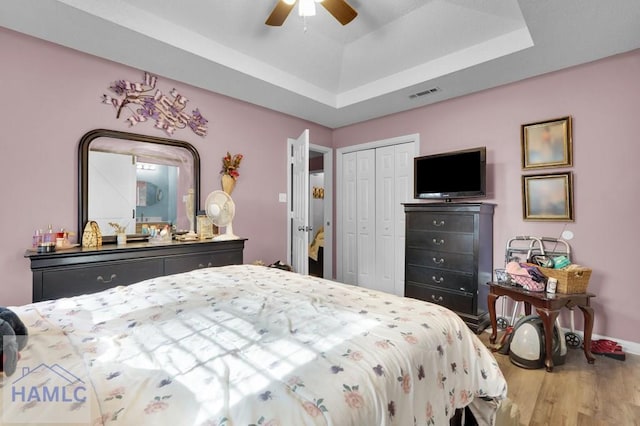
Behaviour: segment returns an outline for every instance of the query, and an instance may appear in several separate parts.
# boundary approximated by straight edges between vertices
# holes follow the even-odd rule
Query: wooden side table
[[[585,356],[589,364],[594,364],[595,358],[590,351],[594,314],[593,309],[590,305],[590,299],[596,295],[589,293],[563,294],[551,294],[543,292],[531,292],[520,287],[493,282],[489,282],[488,307],[492,332],[489,342],[495,343],[497,335],[497,323],[495,305],[498,297],[505,296],[517,301],[525,302],[525,311],[526,315],[531,315],[531,306],[534,306],[543,323],[545,338],[545,361],[546,371],[551,372],[553,368],[552,352],[553,328],[556,319],[561,309],[577,307],[584,313],[584,335],[583,340]]]

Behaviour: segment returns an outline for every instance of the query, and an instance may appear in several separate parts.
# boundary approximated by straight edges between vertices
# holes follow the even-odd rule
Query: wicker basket
[[[539,269],[545,276],[557,279],[557,293],[567,294],[578,293],[585,293],[587,289],[592,270],[588,268],[558,269],[539,267]]]

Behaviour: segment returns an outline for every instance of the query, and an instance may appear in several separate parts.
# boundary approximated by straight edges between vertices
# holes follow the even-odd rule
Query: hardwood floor
[[[508,356],[495,352],[494,355],[500,366],[507,381],[509,398],[519,407],[521,425],[583,426],[598,425],[640,425],[640,355],[626,354],[626,360],[622,361],[598,355],[594,364],[588,364],[581,349],[568,349],[565,365],[555,366],[553,373],[547,373],[545,369],[531,370],[521,368],[511,363]],[[489,333],[484,332],[479,336],[485,345],[489,346]],[[498,333],[498,342],[502,334]]]

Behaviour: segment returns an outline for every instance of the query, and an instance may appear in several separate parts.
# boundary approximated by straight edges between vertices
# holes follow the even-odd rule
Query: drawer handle
[[[436,283],[440,284],[440,283],[444,282],[444,278],[442,277],[436,278],[436,276],[432,276],[432,280]]]
[[[445,240],[443,239],[438,240],[434,238],[432,241],[435,245],[443,245],[445,242]]]
[[[438,259],[434,257],[432,259],[434,263],[439,265],[445,263],[445,260],[442,258]]]
[[[201,264],[198,265],[198,268],[212,267],[212,263],[210,261],[207,265]]]
[[[117,275],[112,273],[109,280],[105,280],[102,276],[98,276],[96,281],[107,284],[112,282],[113,280],[117,278]]]
[[[443,297],[441,296],[436,297],[433,293],[431,296],[431,300],[434,302],[443,302]]]
[[[445,221],[443,220],[438,221],[434,220],[432,221],[434,222],[432,222],[434,226],[438,227],[443,226],[445,225]]]

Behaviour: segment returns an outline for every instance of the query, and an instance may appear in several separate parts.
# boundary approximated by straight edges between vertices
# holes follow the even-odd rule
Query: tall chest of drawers
[[[494,205],[485,203],[416,203],[404,205],[406,217],[405,292],[405,296],[440,304],[456,312],[473,331],[480,333],[488,324],[487,297],[488,289],[486,283],[491,281],[493,270],[493,219]]]

